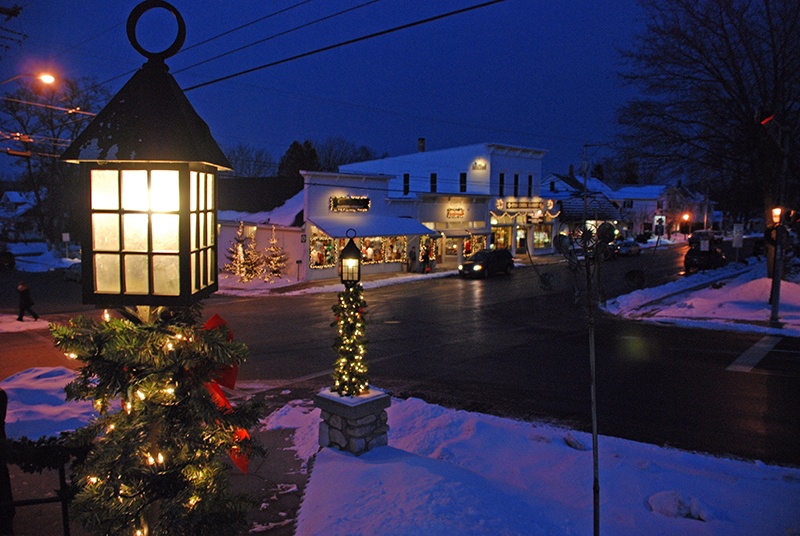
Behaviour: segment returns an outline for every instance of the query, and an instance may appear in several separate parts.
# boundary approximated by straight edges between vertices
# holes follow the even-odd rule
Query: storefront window
[[[312,268],[325,268],[335,266],[337,256],[334,245],[334,240],[322,232],[318,228],[311,226],[311,238],[309,242],[309,266]]]
[[[382,239],[381,237],[371,237],[367,238],[362,238],[361,241],[362,263],[369,264],[383,262]]]
[[[552,224],[535,224],[533,227],[533,237],[534,241],[533,245],[534,249],[548,249],[552,247],[551,239],[552,233]]]
[[[511,227],[493,227],[493,236],[492,245],[494,249],[509,249],[511,244]]]
[[[398,236],[394,237],[372,237],[356,238],[356,242],[362,253],[362,263],[367,264],[373,264],[391,262],[405,262],[407,241],[406,236]],[[339,253],[346,244],[348,239],[334,239],[325,234],[320,229],[311,226],[311,239],[309,243],[309,266],[313,269],[331,268],[337,265]]]
[[[486,235],[472,235],[467,239],[465,240],[464,249],[464,255],[468,256],[482,249],[486,249]]]

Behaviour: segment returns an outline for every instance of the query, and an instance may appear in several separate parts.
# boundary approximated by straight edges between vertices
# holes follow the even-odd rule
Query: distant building
[[[0,198],[0,239],[7,241],[37,239],[41,238],[36,221],[31,217],[30,212],[36,205],[35,197],[33,192],[6,191]]]

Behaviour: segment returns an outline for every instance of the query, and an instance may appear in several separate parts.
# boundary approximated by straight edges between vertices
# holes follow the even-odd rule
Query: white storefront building
[[[342,172],[376,173],[390,176],[388,193],[391,202],[411,201],[416,204],[419,221],[437,232],[441,238],[435,245],[437,260],[459,262],[463,256],[482,247],[509,248],[514,255],[526,252],[531,246],[549,249],[553,227],[548,223],[546,202],[539,197],[544,150],[494,143],[486,143],[432,151],[424,151],[424,140],[420,140],[420,149],[417,153],[339,166]]]

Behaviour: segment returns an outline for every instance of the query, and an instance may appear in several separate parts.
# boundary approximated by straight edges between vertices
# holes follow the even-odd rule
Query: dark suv
[[[459,265],[459,274],[466,277],[473,276],[487,277],[494,273],[508,273],[514,269],[514,261],[510,251],[507,249],[499,249],[493,250],[483,249],[466,258],[463,263]]]
[[[691,234],[688,241],[690,246],[684,258],[684,267],[687,274],[695,271],[715,269],[728,265],[728,260],[721,250],[718,246],[721,242],[722,238],[712,231],[699,231]]]

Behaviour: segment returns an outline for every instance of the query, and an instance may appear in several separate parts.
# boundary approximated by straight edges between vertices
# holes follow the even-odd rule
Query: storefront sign
[[[451,219],[459,219],[464,218],[465,214],[464,208],[459,207],[457,208],[446,208],[446,218]]]
[[[505,208],[510,210],[511,209],[541,209],[545,205],[540,201],[508,201]]]
[[[371,202],[369,197],[363,196],[349,196],[345,197],[330,197],[330,212],[366,212],[369,210]]]

